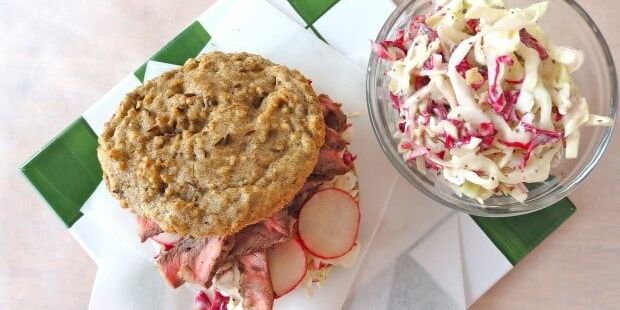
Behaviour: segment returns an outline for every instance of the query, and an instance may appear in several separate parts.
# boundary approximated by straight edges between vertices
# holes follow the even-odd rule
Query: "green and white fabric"
[[[277,301],[277,308],[306,309],[332,309],[342,306],[352,283],[353,289],[345,308],[360,309],[424,309],[431,305],[459,309],[470,305],[576,210],[568,200],[534,214],[504,219],[479,218],[457,213],[436,205],[402,180],[384,158],[371,131],[365,105],[365,68],[370,52],[368,41],[373,38],[395,5],[388,0],[220,0],[163,48],[122,81],[22,166],[25,176],[99,266],[90,307],[94,309],[153,309],[190,308],[194,291],[188,287],[174,291],[167,288],[151,264],[154,250],[149,244],[139,244],[135,235],[135,219],[119,206],[101,183],[101,169],[96,157],[97,136],[125,94],[146,80],[184,63],[186,59],[210,50],[247,51],[264,55],[273,60],[299,69],[312,79],[314,88],[344,103],[348,113],[357,112],[361,115],[352,119],[355,131],[352,149],[360,154],[358,164],[364,221],[360,237],[367,253],[363,263],[359,262],[354,269],[334,272],[324,287],[309,300],[301,293]]]

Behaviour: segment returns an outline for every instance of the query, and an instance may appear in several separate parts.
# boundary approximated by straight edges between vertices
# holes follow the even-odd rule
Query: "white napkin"
[[[310,31],[305,29],[264,1],[254,0],[250,1],[220,1],[197,19],[211,35],[212,39],[203,50],[246,51],[260,54],[276,62],[298,69],[312,81],[316,92],[329,94],[336,101],[343,102],[345,113],[358,115],[350,118],[354,130],[351,151],[359,155],[356,164],[359,177],[362,219],[359,237],[362,247],[358,261],[351,269],[335,268],[322,288],[315,290],[313,297],[309,300],[303,291],[299,289],[276,301],[275,309],[337,309],[342,306],[353,282],[356,273],[375,233],[396,179],[396,173],[384,157],[373,135],[366,108],[365,93],[365,72],[349,60],[316,38]],[[90,246],[89,253],[95,257],[99,267],[91,299],[90,309],[154,309],[187,308],[193,300],[193,293],[191,289],[174,290],[167,288],[158,275],[152,260],[155,251],[147,245],[140,245],[135,232],[135,221],[127,211],[121,209],[101,184],[82,210],[86,216],[80,226],[94,225],[100,229],[100,233],[89,234],[101,238],[96,246]],[[106,96],[117,100],[102,100],[85,115],[86,121],[97,123],[109,117],[113,111],[109,106],[119,104],[116,96],[128,87],[119,85],[117,94]],[[153,76],[171,66],[149,61],[146,72],[147,76]],[[82,244],[93,244],[92,240],[81,240]],[[136,83],[129,78],[127,85]]]

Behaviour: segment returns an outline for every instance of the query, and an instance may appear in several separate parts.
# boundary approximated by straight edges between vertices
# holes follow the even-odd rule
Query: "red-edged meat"
[[[267,220],[249,226],[232,236],[234,239],[234,245],[229,254],[228,260],[251,253],[265,250],[277,244],[291,239],[295,219],[289,215],[287,210],[283,209],[275,214]]]
[[[241,274],[240,287],[240,292],[243,298],[243,305],[244,309],[264,310],[269,310],[273,308],[274,294],[267,263],[266,253],[263,251],[241,256],[239,259],[239,266]]]
[[[325,181],[330,179],[336,175],[341,175],[346,173],[352,169],[352,162],[350,157],[343,158],[342,152],[348,143],[339,134],[347,128],[346,117],[341,109],[341,105],[333,101],[329,96],[323,94],[318,96],[321,108],[324,116],[324,120],[327,125],[325,135],[325,142],[320,151],[318,162],[309,180],[314,181]]]
[[[325,133],[325,140],[324,147],[340,151],[344,149],[348,144],[337,131],[328,127],[327,126]]]
[[[160,254],[156,259],[159,270],[163,277],[171,286],[176,288],[186,281],[200,285],[207,288],[211,285],[211,281],[217,270],[226,260],[233,243],[228,238],[216,237],[197,239],[187,237],[179,242],[176,246],[171,249]]]
[[[254,252],[262,251],[291,238],[295,219],[289,215],[285,208],[277,213],[269,219],[247,227],[235,235],[224,237],[216,237],[197,239],[190,237],[185,237],[173,247],[162,252],[156,259],[159,270],[162,276],[174,289],[186,282],[194,283],[207,288],[211,285],[211,281],[213,277],[223,263]]]
[[[342,175],[346,173],[352,169],[352,163],[347,164],[342,156],[339,151],[334,149],[323,147],[320,151],[319,155],[319,159],[317,164],[313,172],[313,175],[326,176],[332,177],[336,175]]]
[[[306,181],[300,190],[297,194],[295,199],[297,199],[297,195],[298,196],[303,193],[314,190],[319,186],[325,181],[329,179],[324,179],[320,176],[315,175],[311,175]],[[290,205],[294,203],[294,201],[289,204]]]
[[[189,248],[184,254],[181,263],[181,268],[178,273],[186,281],[207,287],[211,286],[211,281],[216,272],[225,261],[230,249],[230,244],[226,237],[212,237],[210,238],[202,239],[193,247]]]
[[[286,208],[277,212],[269,218],[262,222],[267,231],[272,232],[276,232],[284,236],[291,237],[293,233],[293,226],[295,222],[295,219],[288,215]]]
[[[185,281],[180,277],[179,272],[181,265],[182,255],[173,250],[169,252],[165,252],[157,256],[156,259],[157,267],[162,277],[171,287],[176,288],[182,285]]]
[[[141,242],[145,241],[149,238],[163,232],[163,230],[159,227],[157,223],[143,216],[137,215],[138,232]]]
[[[342,112],[340,104],[336,103],[328,96],[324,94],[318,95],[318,97],[321,108],[323,112],[324,120],[327,126],[328,127],[338,132],[342,132],[347,127],[346,120],[346,115]]]

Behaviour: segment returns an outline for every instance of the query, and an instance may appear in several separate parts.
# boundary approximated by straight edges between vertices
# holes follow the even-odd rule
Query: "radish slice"
[[[348,252],[341,256],[336,258],[330,259],[323,259],[319,258],[322,263],[332,265],[339,265],[345,268],[351,268],[355,263],[359,254],[360,247],[359,243],[355,243],[355,245]]]
[[[176,243],[180,241],[181,237],[179,235],[171,233],[164,232],[159,234],[152,237],[150,238],[153,240],[164,247],[167,250],[173,247]]]
[[[360,211],[357,202],[346,192],[336,189],[326,189],[316,193],[302,206],[299,217],[298,226],[299,235],[304,246],[308,252],[317,257],[325,259],[330,259],[339,257],[347,253],[352,248],[356,241],[359,227],[360,217]]]
[[[268,265],[273,288],[276,298],[283,296],[295,288],[304,279],[307,270],[306,259],[304,249],[298,241],[293,239],[286,242],[282,243],[275,247],[270,249],[267,254]]]

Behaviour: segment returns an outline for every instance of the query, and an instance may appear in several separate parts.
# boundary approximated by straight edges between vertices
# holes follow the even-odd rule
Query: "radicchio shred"
[[[475,35],[479,30],[478,26],[479,24],[479,23],[478,19],[469,19],[466,21],[467,33],[471,35]]]
[[[465,74],[470,68],[471,70],[472,66],[467,59],[468,58],[464,58],[460,63],[456,65],[456,70],[461,76],[465,77]]]
[[[395,110],[400,111],[402,104],[402,99],[398,96],[393,93],[389,92],[391,93],[389,94],[392,105],[392,106]]]
[[[431,42],[438,38],[437,32],[426,25],[425,21],[426,17],[423,15],[419,15],[414,17],[408,25],[403,29],[399,29],[393,39],[376,42],[371,41],[371,46],[373,51],[379,58],[390,61],[396,61],[405,57],[409,46],[415,37],[419,34],[423,34],[428,36],[428,42]]]
[[[218,291],[214,291],[214,298],[212,303],[208,296],[204,291],[200,291],[195,297],[194,301],[194,305],[195,309],[200,310],[227,310],[227,305],[229,301],[229,297],[224,296]]]
[[[358,155],[352,155],[350,152],[346,151],[345,151],[343,155],[343,161],[345,164],[345,165],[349,166],[356,160],[357,156]]]
[[[529,142],[525,143],[514,141],[498,141],[507,146],[516,148],[520,149],[524,151],[524,156],[519,168],[523,169],[527,164],[531,155],[535,148],[541,145],[552,143],[554,143],[561,140],[562,133],[557,131],[544,130],[527,123],[522,123],[524,130],[533,134],[532,138]]]
[[[229,297],[226,297],[221,294],[217,291],[215,291],[214,295],[214,299],[210,310],[225,310],[227,309],[227,305],[229,301]]]
[[[499,80],[500,68],[503,65],[510,66],[514,63],[513,59],[506,55],[496,57],[496,66],[491,77],[491,83],[488,91],[490,104],[494,111],[501,116],[507,121],[518,121],[519,118],[515,111],[515,106],[520,93],[519,90],[503,90]]]
[[[519,33],[521,42],[526,46],[533,49],[538,53],[539,57],[541,60],[545,60],[548,56],[548,54],[545,48],[539,43],[537,39],[527,32],[525,28],[521,29]]]

